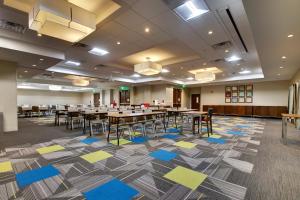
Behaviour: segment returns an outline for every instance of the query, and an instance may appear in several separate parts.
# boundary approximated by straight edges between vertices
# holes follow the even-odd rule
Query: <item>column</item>
[[[17,131],[18,129],[17,107],[17,90],[16,71],[17,65],[16,63],[0,60],[0,110],[3,114],[3,122],[1,122],[3,125],[4,132],[8,132]]]

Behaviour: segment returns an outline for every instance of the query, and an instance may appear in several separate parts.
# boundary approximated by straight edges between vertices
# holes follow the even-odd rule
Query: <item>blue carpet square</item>
[[[135,138],[131,139],[132,142],[137,143],[143,143],[148,141],[148,137],[133,137]]]
[[[91,144],[95,142],[100,141],[100,139],[96,138],[87,138],[82,140],[81,141],[81,142],[87,144]]]
[[[169,133],[180,133],[180,130],[177,128],[168,128],[167,131]]]
[[[132,199],[137,195],[140,193],[135,189],[131,187],[117,179],[114,179],[102,185],[87,192],[83,193],[86,199],[89,200],[128,200]]]
[[[211,143],[224,144],[227,142],[225,139],[219,138],[207,138],[207,141]]]
[[[175,153],[164,150],[158,150],[153,152],[152,152],[148,155],[155,158],[156,159],[165,161],[169,161],[175,158],[178,155]]]
[[[165,134],[167,135],[163,135],[162,138],[173,139],[174,140],[179,138],[179,136],[177,135],[169,134]]]
[[[55,176],[60,174],[60,172],[55,168],[51,165],[49,165],[36,169],[26,171],[16,174],[16,180],[20,188],[23,188],[35,182]]]
[[[239,131],[228,131],[227,134],[238,135],[243,135],[245,134]]]

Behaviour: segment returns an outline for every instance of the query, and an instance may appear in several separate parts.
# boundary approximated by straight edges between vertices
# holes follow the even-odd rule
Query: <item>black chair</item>
[[[207,115],[203,117],[202,116],[201,123],[202,121],[201,126],[201,131],[202,129],[202,125],[205,124],[207,128],[207,132],[209,135],[209,133],[213,134],[212,126],[212,122],[213,110],[212,108],[208,108]]]

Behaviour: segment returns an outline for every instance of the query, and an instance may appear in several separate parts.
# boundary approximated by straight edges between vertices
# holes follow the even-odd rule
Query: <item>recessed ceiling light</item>
[[[65,64],[73,66],[79,66],[80,64],[80,62],[70,61],[66,61]]]
[[[164,68],[165,69],[161,69],[163,70],[160,72],[165,73],[171,72],[169,70]]]
[[[38,66],[34,64],[32,66],[34,67]]]
[[[239,74],[248,74],[252,72],[248,70],[244,70],[244,71],[239,72]]]
[[[41,33],[37,33],[37,36],[40,37],[43,35]]]
[[[144,31],[147,33],[150,32],[150,28],[146,27]]]
[[[27,69],[26,71],[25,69],[24,73],[28,73]]]
[[[224,59],[228,62],[232,62],[236,61],[241,60],[241,57],[236,56],[238,55],[234,55],[232,56]]]
[[[206,63],[205,61],[203,64],[204,66],[208,64]]]
[[[213,33],[213,31],[211,30],[207,32],[209,33],[207,34],[212,35]]]
[[[289,33],[288,38],[291,38],[295,35],[291,34],[290,34]]]
[[[44,59],[42,58],[38,59],[41,61],[44,61]]]
[[[117,44],[118,45],[120,45],[122,43],[118,41]]]
[[[244,70],[244,68],[241,68],[241,70]]]
[[[89,51],[88,52],[95,55],[100,56],[102,56],[108,54],[109,52],[103,49],[99,48],[95,48],[97,47],[94,48]]]
[[[285,67],[281,66],[278,68],[282,69]]]
[[[279,76],[282,74],[277,74]]]
[[[94,67],[94,70],[97,70],[97,67]]]
[[[188,1],[187,1],[183,4],[175,8],[174,11],[181,17],[186,21],[192,19],[201,15],[205,13],[209,12],[209,10],[204,0],[190,0]]]
[[[183,67],[180,67],[181,70],[183,70]]]
[[[283,56],[280,58],[285,59],[286,59],[286,56]]]
[[[132,77],[141,77],[141,75],[137,74],[133,74]]]
[[[240,63],[237,63],[237,66],[240,66]]]
[[[225,53],[228,53],[230,51],[227,49],[226,48]]]
[[[194,78],[192,77],[188,77],[187,80],[194,80]]]

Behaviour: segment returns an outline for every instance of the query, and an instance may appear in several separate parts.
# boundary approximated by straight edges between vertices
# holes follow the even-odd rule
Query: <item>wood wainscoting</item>
[[[260,117],[281,118],[281,113],[287,113],[287,107],[285,106],[253,106],[233,105],[203,105],[203,111],[207,111],[209,109],[207,108],[212,108],[214,112],[214,114],[221,115],[241,116]]]

